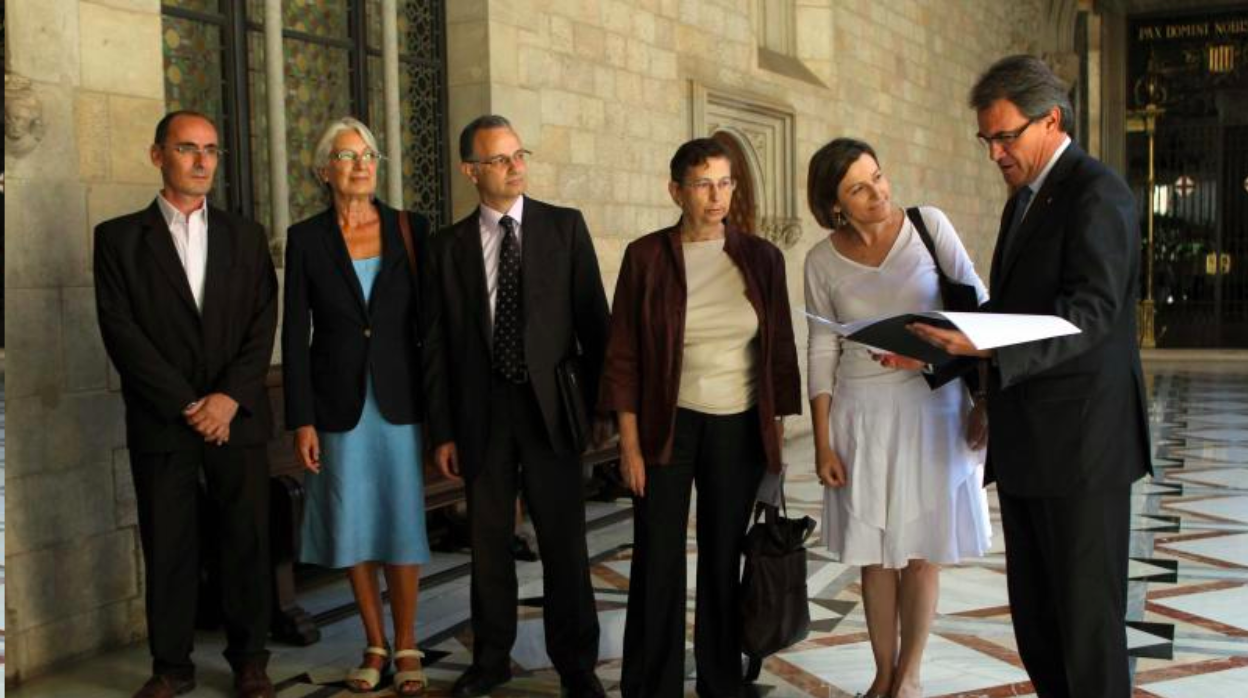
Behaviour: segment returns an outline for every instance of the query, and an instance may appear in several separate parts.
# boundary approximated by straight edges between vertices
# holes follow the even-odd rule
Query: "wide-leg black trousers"
[[[696,536],[697,558],[694,635],[698,696],[737,696],[742,686],[742,658],[740,632],[740,568],[745,532],[765,463],[757,414],[754,410],[734,415],[717,416],[681,409],[677,413],[672,461],[665,465],[647,465],[645,497],[634,498],[634,548],[631,568],[622,671],[622,694],[628,698],[662,698],[683,696],[686,590],[686,533],[692,486],[697,486]]]

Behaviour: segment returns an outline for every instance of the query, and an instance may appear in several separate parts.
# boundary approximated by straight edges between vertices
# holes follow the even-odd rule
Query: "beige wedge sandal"
[[[397,671],[393,677],[393,687],[396,695],[408,697],[422,695],[428,684],[423,668],[405,671]],[[414,658],[423,659],[424,655],[419,649],[404,649],[394,652],[394,658],[397,666],[397,661],[404,658]],[[404,690],[408,684],[416,684],[415,689]]]
[[[370,654],[382,657],[385,661],[380,669],[368,667],[357,667],[348,671],[346,678],[348,689],[353,693],[366,693],[373,692],[381,682],[383,673],[389,662],[390,652],[386,647],[367,646],[364,652],[366,656]]]

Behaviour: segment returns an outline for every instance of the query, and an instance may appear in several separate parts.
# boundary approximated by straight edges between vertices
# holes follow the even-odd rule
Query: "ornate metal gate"
[[[1156,342],[1158,347],[1248,347],[1248,11],[1136,19],[1131,22],[1129,97],[1138,114],[1152,106],[1158,109],[1152,155],[1156,181],[1150,196],[1148,181],[1150,150],[1146,132],[1128,135],[1128,175],[1140,207],[1141,224],[1146,227],[1151,207],[1154,231],[1152,252]]]

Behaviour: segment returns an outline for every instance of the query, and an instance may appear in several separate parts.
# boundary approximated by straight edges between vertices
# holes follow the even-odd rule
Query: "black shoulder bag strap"
[[[937,273],[940,293],[945,310],[957,312],[975,312],[978,308],[978,298],[975,287],[953,281],[944,271],[937,255],[933,239],[918,207],[908,207],[905,212],[914,226],[931,257]],[[924,374],[925,379],[931,388],[935,389],[955,378],[962,377],[973,394],[978,393],[981,388],[978,375],[970,370],[977,363],[970,360],[959,360],[947,364],[937,372]]]
[[[948,288],[952,282],[941,266],[935,247],[933,238],[927,228],[919,207],[907,207],[906,214],[914,226],[933,261],[939,280],[939,286],[943,302],[947,309],[951,309]]]

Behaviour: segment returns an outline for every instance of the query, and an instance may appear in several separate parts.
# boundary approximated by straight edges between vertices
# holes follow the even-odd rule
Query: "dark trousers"
[[[1096,696],[1100,698],[1127,698],[1131,692],[1125,628],[1130,506],[1129,489],[1118,491],[1057,498],[1022,498],[998,492],[1005,535],[1009,598],[1014,629],[1020,655],[1040,698]]]
[[[206,488],[208,505],[214,509],[220,553],[222,611],[227,637],[226,658],[236,670],[246,663],[265,663],[269,654],[264,650],[270,623],[271,603],[268,513],[268,465],[264,447],[205,446],[198,449],[165,453],[131,453],[131,461],[146,574],[146,613],[154,673],[185,677],[194,676],[194,665],[191,660],[198,594],[200,525],[197,501],[201,472]]]
[[[511,549],[514,532],[514,513],[517,494],[521,491],[535,530],[543,568],[544,596],[544,624],[547,654],[566,683],[594,670],[598,657],[599,625],[588,566],[583,481],[579,453],[558,453],[551,448],[537,402],[529,383],[513,384],[496,377],[492,381],[489,406],[489,433],[484,462],[466,486],[472,551],[471,602],[474,664],[490,674],[508,672],[517,625],[517,577]]]
[[[742,686],[740,623],[740,566],[746,526],[764,468],[764,457],[756,411],[727,416],[716,416],[680,409],[677,414],[671,463],[664,465],[646,465],[645,497],[634,498],[634,541],[624,642],[621,690],[627,698],[662,698],[683,696],[686,592],[686,532],[692,487],[696,484],[698,495],[696,516],[697,566],[694,644],[698,696],[737,696]]]

